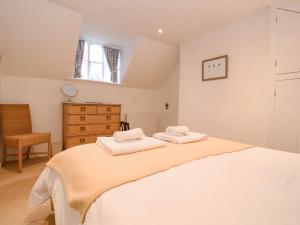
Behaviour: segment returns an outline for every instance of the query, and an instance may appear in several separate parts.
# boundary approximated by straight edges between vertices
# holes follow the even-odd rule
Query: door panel
[[[119,122],[120,120],[120,116],[117,114],[113,114],[111,115],[69,115],[68,120],[69,124],[89,124],[106,123],[112,123]]]
[[[276,86],[276,92],[274,112],[274,119],[273,142],[273,148],[286,151],[292,152],[296,152],[300,153],[300,79],[296,79],[290,80],[277,81]]]
[[[277,9],[276,37],[276,59],[277,63],[276,68],[276,74],[291,73],[300,71],[300,28],[299,30],[300,24],[300,13],[293,12],[291,11],[283,10]]]

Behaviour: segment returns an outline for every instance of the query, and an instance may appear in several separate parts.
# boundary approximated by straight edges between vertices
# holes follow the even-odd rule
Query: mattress
[[[92,205],[86,214],[85,225],[208,225],[299,225],[300,217],[300,154],[282,152],[260,147],[255,147],[242,151],[209,157],[193,161],[170,169],[112,189],[102,194]],[[46,200],[51,196],[54,203],[56,225],[81,225],[79,212],[69,207],[67,203],[67,199],[62,182],[58,174],[50,168],[46,168],[39,177],[31,192],[29,203],[31,207],[35,206]]]

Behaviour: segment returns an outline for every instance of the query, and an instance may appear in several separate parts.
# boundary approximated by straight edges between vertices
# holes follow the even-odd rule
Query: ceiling
[[[53,79],[58,79],[70,77],[73,71],[74,61],[82,19],[80,14],[73,11],[45,1],[37,0],[28,0],[24,1],[16,0],[0,0],[0,41],[1,69],[4,75],[29,76]]]
[[[122,45],[128,40],[133,37],[140,36],[144,36],[171,44],[178,45],[184,41],[229,23],[256,12],[266,7],[270,4],[271,0],[47,0],[82,13],[83,17],[83,24],[81,34],[84,38],[91,39],[97,39],[101,38],[103,42],[108,41]],[[165,31],[160,36],[157,31],[160,27]]]
[[[177,47],[167,44],[148,38],[140,37],[137,42],[132,53],[129,64],[122,80],[123,84],[131,87],[156,89],[160,88],[167,79],[171,72],[179,61],[179,50]]]
[[[0,0],[0,40],[1,70],[5,75],[26,76],[53,79],[63,79],[70,78],[73,72],[75,56],[82,23],[82,14],[50,2],[42,0],[28,0],[24,1],[16,0]],[[131,38],[131,43],[122,46],[121,63],[122,83],[127,86],[141,88],[158,89],[167,78],[169,74],[179,60],[179,51],[178,47],[148,38],[144,37],[139,37],[135,38]]]

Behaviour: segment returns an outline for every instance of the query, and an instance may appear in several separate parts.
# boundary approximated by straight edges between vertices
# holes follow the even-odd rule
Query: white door
[[[292,152],[296,152],[300,153],[300,79],[289,80],[277,81],[276,86],[276,91],[274,113],[273,148],[286,151]]]
[[[275,33],[276,39],[276,74],[292,73],[300,71],[300,13],[295,12],[291,11],[277,9],[277,13],[276,26],[275,30],[276,34]]]

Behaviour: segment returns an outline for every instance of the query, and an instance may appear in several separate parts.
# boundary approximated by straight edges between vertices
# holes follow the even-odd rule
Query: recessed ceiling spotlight
[[[163,33],[163,29],[158,29],[158,33],[161,34]]]

